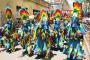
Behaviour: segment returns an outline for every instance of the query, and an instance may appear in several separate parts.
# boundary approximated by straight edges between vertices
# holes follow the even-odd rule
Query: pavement
[[[36,55],[35,55],[31,57],[27,56],[28,55],[22,56],[22,54],[23,50],[21,46],[19,45],[15,48],[19,48],[20,49],[15,52],[13,52],[10,54],[5,51],[4,52],[4,48],[0,48],[0,60],[65,60],[67,57],[68,56],[59,51],[52,51],[54,55],[51,59],[36,59]],[[83,48],[85,53],[82,59],[85,60],[90,60],[90,57],[88,49],[87,44],[85,43]],[[85,39],[86,39],[86,38],[85,37]]]
[[[85,41],[84,39],[85,44],[86,52],[88,56],[88,60],[90,60],[90,31],[86,32],[86,35],[84,37]]]
[[[36,57],[36,55],[35,55],[31,57],[27,56],[28,55],[22,56],[22,54],[23,50],[22,50],[21,46],[16,46],[19,48],[21,48],[21,50],[19,50],[10,54],[5,51],[1,51],[0,54],[0,60],[63,60],[67,58],[67,56],[61,52],[59,51],[53,51],[54,56],[50,59],[35,59]],[[0,48],[0,50],[4,50],[4,48]]]

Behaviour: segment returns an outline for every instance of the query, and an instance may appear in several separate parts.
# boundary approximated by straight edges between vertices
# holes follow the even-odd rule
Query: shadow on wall
[[[3,11],[1,11],[0,14],[0,27],[4,25],[6,22],[5,15]]]

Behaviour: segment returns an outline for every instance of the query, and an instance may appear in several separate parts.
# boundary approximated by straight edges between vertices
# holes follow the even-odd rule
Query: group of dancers
[[[31,20],[33,21],[28,20],[24,20],[27,22],[22,24],[18,27],[18,30],[16,27],[15,23],[11,20],[9,19],[5,25],[4,25],[2,29],[0,29],[0,46],[1,48],[5,48],[7,52],[10,51],[9,53],[14,52],[16,48],[15,47],[19,45],[21,45],[23,50],[24,50],[23,55],[28,54],[30,56],[34,55],[38,55],[38,57],[43,56],[46,58],[50,58],[53,54],[52,52],[52,48],[56,49],[59,48],[64,50],[62,52],[67,55],[67,58],[71,58],[72,56],[72,59],[82,59],[82,57],[84,53],[83,49],[82,48],[84,39],[83,36],[85,32],[85,30],[83,26],[80,22],[80,18],[79,20],[78,15],[77,13],[72,14],[74,15],[70,17],[72,19],[68,20],[66,17],[62,17],[59,13],[55,13],[56,17],[55,15],[53,19],[52,20],[52,24],[50,19],[49,21],[49,15],[48,17],[47,11],[43,10],[42,11],[39,16],[40,18],[38,22],[36,22],[36,19]]]

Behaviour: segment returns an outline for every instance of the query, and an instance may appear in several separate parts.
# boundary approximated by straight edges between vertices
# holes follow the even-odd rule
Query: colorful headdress
[[[29,19],[29,14],[27,10],[23,8],[20,10],[20,15],[21,19],[27,20],[28,17]]]
[[[12,17],[12,12],[10,7],[8,5],[6,8],[5,16],[6,14],[6,19],[11,19]]]
[[[82,18],[82,4],[77,2],[74,2],[73,5],[74,8],[73,13],[78,13],[79,15],[78,16],[81,20]]]
[[[56,12],[51,16],[54,18],[61,18],[62,14],[60,10],[56,10]]]
[[[41,19],[44,17],[48,18],[48,14],[47,14],[46,10],[42,10],[39,16],[40,20]]]

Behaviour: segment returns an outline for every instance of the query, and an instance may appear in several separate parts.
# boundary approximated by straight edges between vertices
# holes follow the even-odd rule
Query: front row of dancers
[[[23,56],[26,52],[29,55],[33,55],[44,56],[46,58],[50,58],[52,55],[52,50],[51,48],[57,49],[55,48],[61,48],[63,49],[63,53],[68,55],[66,56],[69,58],[73,57],[71,58],[76,59],[81,59],[83,54],[84,53],[82,49],[83,41],[83,35],[85,31],[81,23],[79,23],[79,21],[77,17],[75,16],[73,16],[71,20],[72,21],[65,22],[66,21],[68,20],[66,20],[64,21],[64,19],[61,20],[56,18],[51,25],[49,21],[45,16],[44,19],[37,23],[33,22],[35,23],[31,23],[28,19],[27,22],[22,25],[21,26],[19,29],[16,29],[16,27],[12,21],[10,20],[6,23],[3,29],[0,29],[0,47],[2,47],[6,48],[7,51],[14,52],[16,48],[14,48],[18,45],[21,45],[24,50],[24,52]],[[64,23],[62,25],[61,21],[63,21]],[[32,44],[33,43],[35,44]]]

